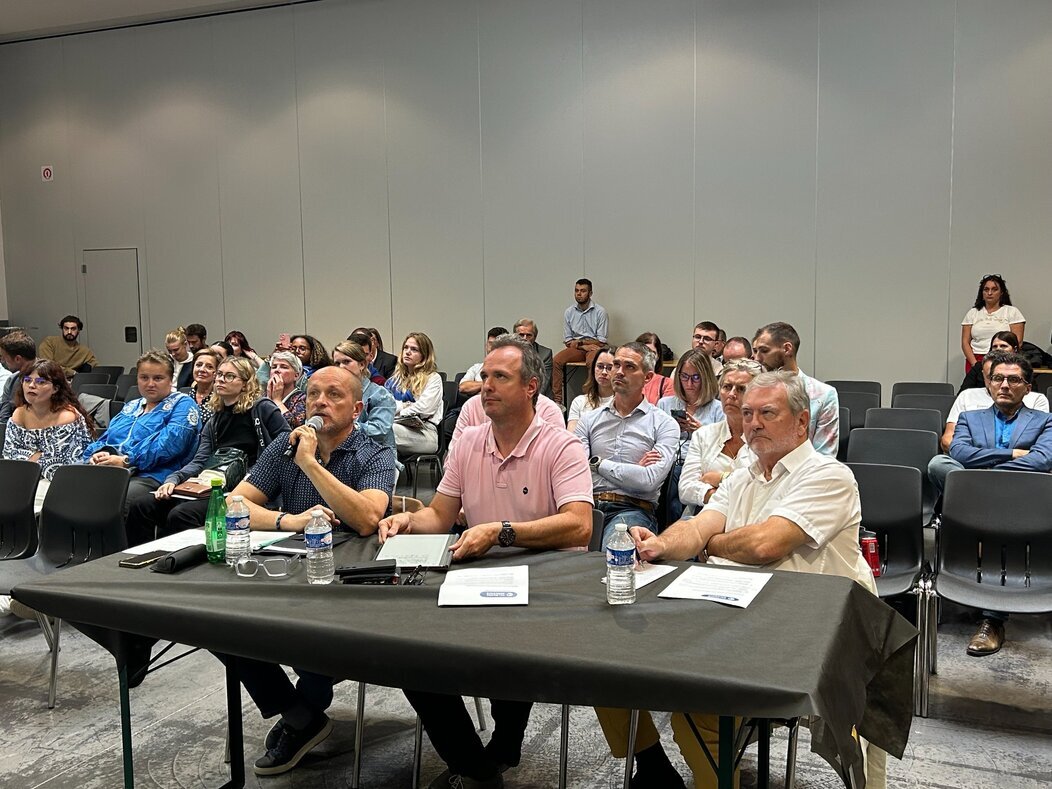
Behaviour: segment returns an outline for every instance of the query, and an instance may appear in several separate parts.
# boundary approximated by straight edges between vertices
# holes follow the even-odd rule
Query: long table
[[[577,705],[718,713],[730,731],[734,715],[769,720],[819,715],[822,722],[811,734],[847,781],[859,786],[861,754],[851,728],[899,758],[908,738],[912,707],[913,627],[853,581],[837,577],[777,571],[749,609],[738,609],[707,602],[658,599],[657,594],[675,575],[642,589],[634,606],[609,606],[605,600],[603,554],[497,549],[471,565],[528,564],[530,569],[530,603],[524,607],[437,608],[437,594],[443,573],[431,571],[421,587],[308,586],[303,568],[287,579],[240,579],[226,566],[199,565],[174,576],[117,567],[118,556],[105,557],[14,589],[16,599],[72,624],[114,655],[120,676],[126,786],[133,786],[128,688],[142,672],[155,640],[166,639],[219,652],[262,659],[366,683],[455,694]],[[244,785],[239,686],[227,673],[232,786]],[[358,538],[336,547],[337,565],[372,558],[376,540]],[[721,785],[730,785],[730,769],[721,776]]]

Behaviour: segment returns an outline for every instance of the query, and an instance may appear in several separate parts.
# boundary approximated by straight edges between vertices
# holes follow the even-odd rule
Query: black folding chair
[[[106,466],[70,465],[57,468],[44,500],[39,522],[39,545],[33,557],[0,564],[0,593],[11,594],[16,587],[61,569],[124,550],[127,546],[123,510],[130,474],[126,469]],[[54,709],[61,620],[56,619],[53,626],[48,616],[38,613],[37,618],[51,650],[51,667],[48,708]]]
[[[880,407],[879,395],[863,392],[838,392],[839,404],[850,411],[850,419],[849,426],[851,430],[864,427],[867,410]]]
[[[838,439],[838,446],[837,459],[844,463],[846,456],[851,429],[851,414],[850,409],[840,404],[839,409],[839,423],[840,427]]]
[[[893,403],[896,396],[904,394],[932,394],[955,395],[956,391],[952,384],[944,382],[898,382],[893,385],[892,394]]]
[[[114,383],[117,387],[117,392],[116,399],[122,402],[127,400],[127,393],[129,389],[137,387],[137,376],[134,374],[127,374],[118,376]]]
[[[864,426],[872,428],[889,428],[926,430],[941,435],[945,425],[945,420],[940,411],[933,409],[895,408],[874,408],[867,411]]]
[[[931,520],[936,499],[935,491],[927,474],[928,462],[939,452],[938,443],[939,435],[930,431],[884,428],[860,428],[852,431],[847,456],[848,463],[865,463],[908,466],[918,469],[922,478],[922,503],[924,523],[928,524]]]
[[[83,394],[92,395],[107,400],[111,400],[115,398],[117,390],[116,384],[85,384],[80,387],[78,395]]]
[[[920,644],[927,653],[924,664],[937,674],[937,601],[942,598],[971,608],[1019,614],[1052,614],[1052,530],[1049,526],[1049,514],[1052,510],[1052,475],[1036,472],[981,470],[952,471],[946,478],[935,571],[927,586],[926,632]],[[922,671],[921,715],[927,715],[929,671]]]
[[[72,388],[75,394],[80,394],[82,390],[83,386],[90,384],[108,384],[110,380],[109,375],[105,373],[77,373],[72,380]]]
[[[882,394],[882,388],[880,382],[874,381],[831,380],[825,383],[834,387],[839,393],[848,392],[863,392],[875,394],[879,400]]]
[[[92,374],[105,374],[109,376],[107,383],[116,383],[118,377],[124,374],[124,369],[122,366],[110,365],[99,365],[91,369]]]
[[[40,465],[33,461],[0,459],[0,560],[16,560],[32,556],[37,547],[37,526],[34,506],[37,487],[41,473]]]
[[[944,426],[951,408],[956,398],[955,394],[915,394],[909,393],[894,396],[892,402],[893,408],[926,409],[936,410],[940,412]]]

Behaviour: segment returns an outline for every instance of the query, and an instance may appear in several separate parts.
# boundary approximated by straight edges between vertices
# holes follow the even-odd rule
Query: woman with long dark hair
[[[263,364],[263,360],[254,350],[247,339],[244,333],[238,330],[234,330],[227,333],[224,340],[232,348],[234,356],[248,359],[256,370]]]
[[[965,372],[970,372],[971,368],[982,360],[995,333],[1008,330],[1015,334],[1021,344],[1023,340],[1026,319],[1018,309],[1013,306],[1005,280],[998,274],[987,274],[981,280],[973,308],[968,311],[962,321],[962,334],[961,347],[966,359]]]

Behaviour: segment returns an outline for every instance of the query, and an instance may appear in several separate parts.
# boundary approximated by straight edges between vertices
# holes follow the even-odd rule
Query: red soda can
[[[870,531],[862,531],[860,534],[860,545],[862,552],[868,563],[875,578],[881,575],[879,551],[879,546],[876,534]]]

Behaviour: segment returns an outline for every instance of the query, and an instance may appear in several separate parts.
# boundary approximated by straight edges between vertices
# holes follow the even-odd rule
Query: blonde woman
[[[437,369],[433,345],[429,337],[421,332],[411,332],[405,338],[393,375],[386,380],[385,387],[394,398],[396,407],[394,430],[399,454],[409,454],[436,452],[438,445],[438,427],[443,417],[443,384]]]
[[[184,389],[192,385],[193,379],[193,369],[192,358],[186,333],[184,328],[181,326],[167,333],[165,341],[166,349],[173,362],[174,368],[173,381],[175,389]]]
[[[208,405],[214,414],[202,431],[200,442],[192,460],[181,468],[169,474],[151,498],[139,498],[131,508],[127,523],[129,543],[133,545],[152,539],[156,527],[163,535],[203,525],[208,500],[186,501],[171,498],[175,487],[200,473],[217,449],[236,448],[246,453],[246,467],[251,468],[260,452],[274,439],[290,430],[278,406],[270,399],[260,397],[261,391],[252,363],[244,357],[231,357],[221,363],[215,377],[214,391]]]

